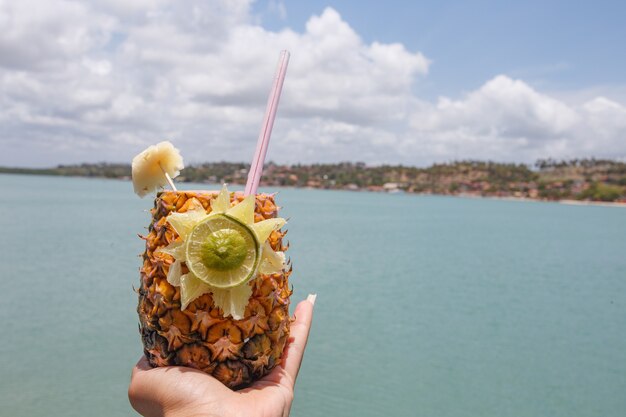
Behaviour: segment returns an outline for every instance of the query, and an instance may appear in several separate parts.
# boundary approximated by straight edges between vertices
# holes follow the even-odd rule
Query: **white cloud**
[[[81,3],[66,1],[51,1],[47,2],[31,1],[17,1],[1,0],[0,5],[0,27],[2,35],[0,39],[0,67],[16,70],[36,70],[61,71],[64,65],[76,58],[100,47],[106,43],[113,28],[115,19],[89,9]]]
[[[188,160],[248,160],[253,152],[279,50],[288,48],[292,55],[268,158],[288,162],[353,160],[422,164],[455,158],[486,158],[529,161],[537,157],[596,156],[625,156],[625,106],[600,96],[575,104],[536,91],[522,81],[499,75],[460,99],[442,98],[433,104],[414,95],[414,85],[429,73],[430,60],[420,53],[408,51],[402,44],[367,43],[332,7],[309,19],[302,33],[289,29],[276,32],[260,27],[251,12],[251,0],[176,1],[170,0],[110,1],[99,0],[89,3],[65,0],[0,2],[0,127],[0,141],[6,151],[0,154],[1,165],[49,165],[60,163],[103,160],[128,161],[143,147],[165,138],[175,141]],[[287,14],[282,1],[272,2],[278,14]]]
[[[522,81],[500,75],[487,82],[477,90],[470,93],[460,100],[441,98],[435,105],[423,104],[417,107],[411,119],[411,132],[416,139],[404,144],[413,152],[422,151],[434,158],[473,158],[532,162],[536,159],[548,157],[571,158],[583,156],[622,157],[626,154],[626,107],[600,96],[581,105],[571,105],[535,90]]]
[[[445,98],[441,98],[437,104],[435,110],[426,121],[425,127],[434,130],[453,128],[461,128],[471,130],[477,135],[492,134],[501,138],[522,137],[539,140],[560,135],[569,129],[576,121],[575,113],[563,103],[537,92],[520,80],[514,80],[501,75],[489,81],[478,90],[470,93],[465,99],[456,101]]]

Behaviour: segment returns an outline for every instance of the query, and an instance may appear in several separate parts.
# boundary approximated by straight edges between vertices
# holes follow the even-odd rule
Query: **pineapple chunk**
[[[132,162],[132,180],[135,193],[142,197],[150,193],[167,184],[166,172],[172,178],[176,177],[180,174],[180,170],[184,169],[183,159],[178,150],[168,141],[164,141],[149,147],[135,157]]]

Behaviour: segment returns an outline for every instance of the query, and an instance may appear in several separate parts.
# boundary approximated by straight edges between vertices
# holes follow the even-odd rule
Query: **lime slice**
[[[206,283],[214,287],[225,289],[235,287],[249,280],[256,274],[260,260],[260,245],[253,230],[237,219],[225,214],[215,214],[198,223],[190,232],[186,245],[186,264],[193,274]]]

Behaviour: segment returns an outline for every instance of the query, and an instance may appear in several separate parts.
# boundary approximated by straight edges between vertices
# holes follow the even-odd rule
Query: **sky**
[[[292,52],[267,159],[282,163],[361,161],[371,164],[425,165],[462,159],[531,163],[540,158],[626,158],[626,24],[626,3],[617,1],[576,2],[556,1],[384,1],[174,0],[0,1],[0,165],[38,167],[85,162],[128,162],[145,147],[165,139],[174,142],[188,163],[250,160],[254,151],[279,53],[283,48]]]

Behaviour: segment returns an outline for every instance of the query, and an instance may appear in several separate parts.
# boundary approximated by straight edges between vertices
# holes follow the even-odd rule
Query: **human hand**
[[[144,355],[133,370],[128,391],[129,400],[134,409],[144,416],[182,417],[203,416],[226,417],[288,417],[294,395],[294,386],[302,360],[312,320],[315,295],[309,295],[306,300],[299,303],[295,311],[295,320],[290,327],[290,336],[284,351],[282,362],[267,375],[254,383],[250,387],[237,391],[233,391],[211,376],[201,371],[187,367],[162,367],[152,368]]]

